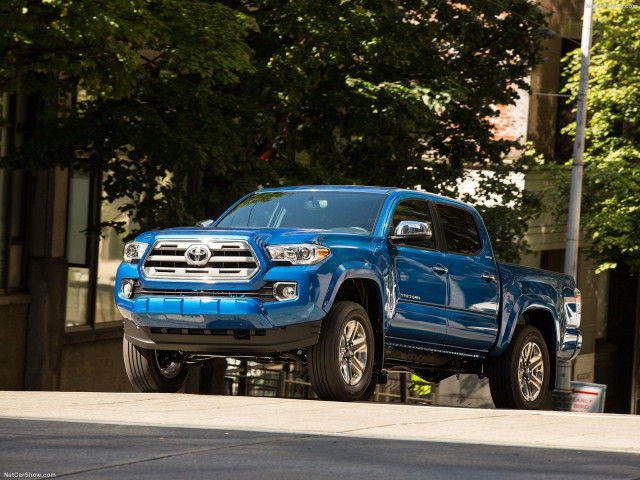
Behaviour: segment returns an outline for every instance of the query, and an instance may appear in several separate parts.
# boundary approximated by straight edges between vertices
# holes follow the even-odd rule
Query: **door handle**
[[[481,276],[482,279],[488,281],[493,281],[497,278],[494,275],[487,272],[484,272]]]
[[[442,265],[441,264],[437,264],[431,269],[435,272],[439,274],[446,274],[448,271],[448,269]]]

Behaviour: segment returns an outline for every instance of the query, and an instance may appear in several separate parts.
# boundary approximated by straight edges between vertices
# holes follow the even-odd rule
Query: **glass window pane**
[[[69,192],[68,224],[67,235],[67,258],[70,264],[87,266],[87,245],[88,237],[84,232],[88,227],[89,210],[90,200],[90,179],[89,174],[80,172],[73,172],[70,179]]]
[[[433,232],[433,227],[430,213],[427,201],[415,199],[401,201],[395,208],[389,229],[389,235],[393,235],[398,224],[402,221],[412,221],[426,223],[430,225]],[[426,240],[412,241],[403,245],[406,246],[429,249],[435,249],[435,235]]]
[[[6,254],[5,250],[7,243],[6,233],[5,228],[6,216],[8,213],[6,208],[0,208],[0,290],[6,287],[4,283],[6,268],[6,260],[5,256]],[[5,170],[0,169],[0,202],[4,205],[6,200],[5,195],[6,194],[5,187]]]
[[[96,306],[95,323],[100,323],[114,321],[121,321],[122,317],[119,313],[115,305],[113,292],[114,292],[117,269],[121,261],[124,242],[121,235],[119,235],[112,229],[108,229],[104,231],[104,236],[100,241],[98,253],[98,267],[96,289]],[[128,219],[117,208],[127,203],[127,199],[120,199],[112,203],[106,202],[102,202],[101,215],[102,222],[115,219],[122,220]]]
[[[21,124],[25,124],[28,120],[28,96],[24,95],[16,95],[16,100],[15,107],[16,111],[15,115],[16,115],[15,119],[16,123]]]
[[[89,287],[89,268],[69,267],[68,272],[67,291],[66,314],[66,319],[65,326],[70,327],[88,324],[87,312]]]
[[[478,253],[482,248],[482,244],[476,226],[475,222],[471,213],[464,209],[438,204],[438,209],[445,239],[447,244],[447,251],[453,253],[469,255]]]
[[[14,239],[22,239],[22,228],[24,216],[23,193],[23,180],[24,174],[20,171],[13,171],[11,174],[11,183],[10,187],[11,195],[11,237]]]
[[[372,234],[380,209],[386,197],[385,195],[362,192],[310,191],[302,190],[289,192],[259,192],[247,198],[216,224],[220,227],[281,228],[304,228],[340,231],[349,233]]]
[[[23,245],[12,245],[9,251],[8,268],[9,272],[8,279],[8,288],[17,288],[22,286],[22,269]]]

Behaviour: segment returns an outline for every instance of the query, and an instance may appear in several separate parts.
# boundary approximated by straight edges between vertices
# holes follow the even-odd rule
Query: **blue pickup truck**
[[[392,188],[351,186],[312,186],[265,189],[249,194],[228,209],[217,221],[203,221],[199,226],[145,232],[126,245],[115,288],[115,301],[124,319],[123,355],[127,374],[134,387],[143,392],[173,392],[183,386],[189,367],[217,356],[254,359],[261,362],[297,362],[307,366],[312,387],[320,398],[344,401],[367,400],[378,383],[384,383],[389,370],[406,370],[434,383],[456,374],[469,373],[488,378],[493,401],[498,408],[540,409],[555,384],[557,359],[572,360],[580,351],[580,294],[570,276],[496,262],[486,229],[477,211],[461,202],[428,193]]]

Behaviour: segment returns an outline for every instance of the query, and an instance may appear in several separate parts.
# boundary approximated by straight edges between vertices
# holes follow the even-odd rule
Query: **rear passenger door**
[[[436,203],[439,221],[441,240],[443,244],[449,276],[448,325],[445,343],[452,346],[479,351],[487,351],[494,342],[498,330],[497,319],[499,303],[499,279],[497,266],[488,237],[477,212],[449,204]]]

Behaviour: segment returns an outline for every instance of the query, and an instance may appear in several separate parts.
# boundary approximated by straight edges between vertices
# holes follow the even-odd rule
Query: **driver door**
[[[447,330],[447,312],[448,274],[445,255],[436,249],[436,235],[427,239],[423,238],[418,241],[411,240],[390,242],[390,252],[394,262],[398,303],[387,333],[387,338],[424,343],[440,344],[444,340]],[[422,222],[431,226],[430,231],[434,231],[431,212],[428,201],[417,198],[402,199],[396,206],[389,227],[389,236],[393,235],[398,224],[402,221]]]

